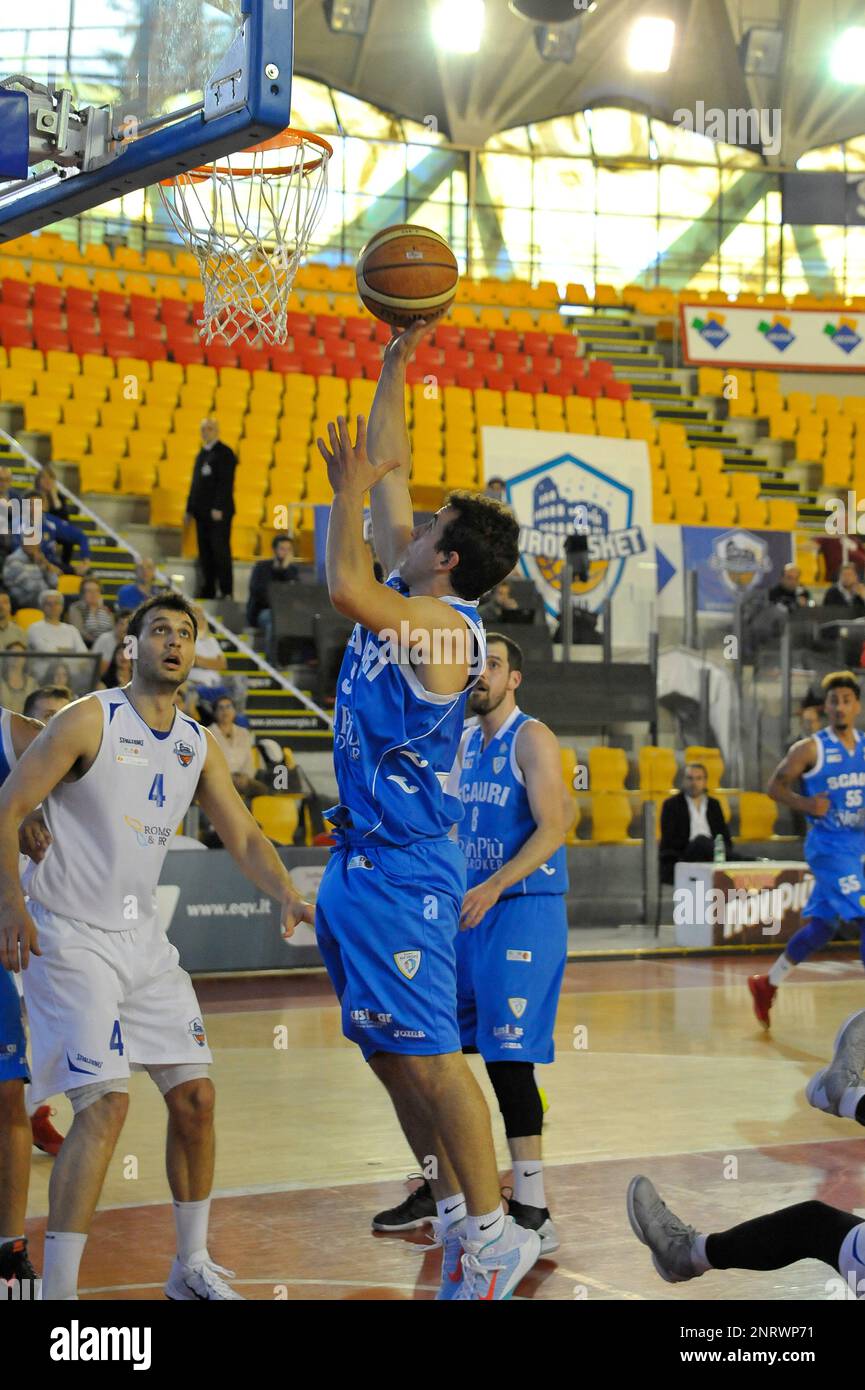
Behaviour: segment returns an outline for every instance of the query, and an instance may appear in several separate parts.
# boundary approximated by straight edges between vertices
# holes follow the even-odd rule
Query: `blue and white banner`
[[[586,583],[574,582],[575,602],[595,614],[609,597],[614,599],[613,622],[616,644],[644,643],[652,624],[656,592],[656,567],[652,517],[650,468],[647,448],[644,442],[486,426],[483,430],[484,478],[501,477],[507,486],[507,499],[520,524],[520,565],[524,574],[533,580],[543,598],[548,615],[555,619],[560,611],[564,542],[579,528],[588,530],[590,573]]]
[[[779,581],[784,567],[794,559],[792,533],[777,531],[751,531],[740,528],[725,529],[701,526],[681,528],[683,564],[686,570],[695,570],[698,574],[698,612],[731,612],[737,595],[744,595],[758,589],[769,589]]]

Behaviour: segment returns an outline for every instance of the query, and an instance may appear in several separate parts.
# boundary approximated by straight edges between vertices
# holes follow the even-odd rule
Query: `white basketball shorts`
[[[41,956],[31,955],[28,969],[22,973],[31,1040],[32,1068],[32,1099],[37,1103],[52,1095],[100,1081],[128,1077],[132,1069],[177,1064],[208,1064],[212,1061],[198,1003],[189,975],[180,967],[178,953],[156,921],[124,931],[107,931],[54,913],[30,898],[26,904],[38,932]]]

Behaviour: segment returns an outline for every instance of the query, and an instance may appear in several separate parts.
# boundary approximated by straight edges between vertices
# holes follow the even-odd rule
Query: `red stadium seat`
[[[160,303],[161,311],[160,315],[162,322],[166,324],[181,323],[188,323],[190,318],[189,304],[183,300],[163,299]]]
[[[104,336],[106,355],[113,357],[137,355],[134,342],[128,334],[122,335],[105,331]]]
[[[165,343],[151,338],[136,341],[134,352],[136,356],[148,361],[163,361],[168,359],[168,349]]]
[[[66,353],[70,352],[70,340],[65,330],[50,328],[34,328],[34,341],[37,348],[44,352],[55,351]]]
[[[228,367],[236,367],[238,363],[236,348],[225,343],[215,342],[204,346],[204,355],[206,363],[211,366],[219,368]]]
[[[588,361],[587,368],[588,374],[591,379],[603,383],[613,380],[615,376],[615,370],[612,364],[606,361],[593,359]]]
[[[487,372],[487,385],[488,389],[500,391],[502,393],[516,389],[516,384],[513,376],[503,371]]]
[[[442,365],[445,359],[445,355],[442,349],[434,346],[429,346],[423,343],[416,349],[414,359],[417,364],[424,367],[435,368]]]
[[[149,318],[154,320],[158,318],[160,301],[151,297],[132,294],[129,301],[129,308],[130,314],[133,319]]]
[[[373,336],[376,341],[386,344],[391,340],[392,334],[390,325],[379,319],[373,319]]]
[[[446,350],[455,349],[462,347],[462,330],[459,326],[447,324],[438,324],[435,329],[433,339],[435,345]]]
[[[428,370],[413,360],[407,364],[406,371],[406,381],[408,385],[423,385],[428,374]]]
[[[373,334],[374,323],[372,319],[356,317],[346,317],[344,325],[344,332],[346,337],[354,341],[369,341]]]
[[[364,379],[377,381],[381,375],[382,363],[381,359],[376,360],[368,359],[363,359],[362,362],[364,373]]]
[[[542,377],[536,374],[531,373],[517,379],[517,389],[526,392],[533,394],[541,394],[544,389],[544,381]]]
[[[27,329],[31,325],[30,312],[26,306],[17,304],[11,304],[7,305],[4,301],[2,308],[2,319],[5,324]]]
[[[152,341],[163,342],[163,325],[156,319],[133,319],[133,337]]]
[[[170,347],[190,345],[195,346],[199,344],[200,340],[197,328],[191,323],[176,322],[166,325],[167,342]]]
[[[315,316],[315,333],[322,338],[343,336],[343,321],[338,317],[333,315],[319,314]]]
[[[456,372],[457,385],[470,390],[476,390],[483,389],[485,385],[485,374],[477,369],[471,368],[463,368]]]
[[[303,373],[311,375],[333,375],[333,363],[326,355],[319,353],[301,352],[302,368]],[[273,355],[274,370],[282,370],[276,364],[276,359],[279,349],[275,349]]]
[[[340,356],[335,361],[333,374],[338,378],[345,380],[361,379],[364,375],[364,363],[352,356]]]
[[[530,356],[545,356],[549,354],[550,349],[549,334],[531,331],[523,334],[523,351]]]
[[[200,343],[185,342],[175,345],[171,344],[171,353],[174,361],[182,365],[205,365],[204,351]]]
[[[533,360],[533,372],[545,380],[552,379],[558,379],[560,376],[560,363],[558,359],[553,357],[541,357]]]
[[[70,286],[66,292],[66,309],[67,315],[89,315],[91,319],[95,318],[95,296],[92,291]]]
[[[294,352],[310,354],[315,353],[321,353],[322,347],[320,339],[307,329],[306,330],[296,329],[291,334],[292,349]]]
[[[128,312],[128,301],[125,295],[110,291],[100,290],[97,295],[97,312],[101,315],[105,313],[126,316]]]
[[[33,303],[34,310],[45,310],[53,312],[59,312],[63,306],[64,292],[62,286],[55,286],[39,283],[34,286]]]
[[[623,401],[631,400],[632,390],[630,383],[612,380],[605,383],[605,394],[607,398]]]
[[[38,328],[51,330],[62,331],[64,325],[63,320],[63,315],[59,309],[53,309],[37,308],[34,301],[34,307],[32,313],[32,320],[34,331]]]
[[[579,358],[565,358],[559,359],[560,371],[561,375],[572,381],[576,381],[585,378],[585,359]]]
[[[30,285],[22,282],[5,279],[2,282],[2,301],[4,306],[14,304],[20,306],[29,307],[32,291]]]
[[[476,370],[486,373],[493,372],[498,372],[500,369],[500,360],[498,352],[486,351],[474,351],[473,356],[473,365]]]
[[[457,385],[457,376],[455,371],[446,364],[437,371],[436,376],[436,383],[439,390],[442,390],[444,387]]]
[[[291,336],[296,332],[307,333],[311,332],[311,323],[310,316],[296,311],[290,311],[286,313],[286,327],[287,333]]]
[[[69,336],[71,350],[80,357],[88,354],[102,356],[105,350],[104,337],[96,331],[74,331],[70,328]]]
[[[0,323],[0,342],[8,349],[15,347],[33,347],[33,342],[31,330],[27,325]]]
[[[457,347],[449,347],[444,350],[445,363],[449,368],[455,372],[470,367],[471,354],[465,349]]]
[[[597,379],[590,376],[586,376],[576,382],[576,392],[579,396],[593,399],[597,399],[601,397],[603,393],[603,389],[601,384]],[[574,383],[571,381],[569,385],[570,390],[573,391]]]
[[[490,343],[490,333],[489,329],[467,326],[464,331],[463,345],[469,352],[488,351]]]
[[[574,386],[573,382],[560,376],[547,378],[546,383],[546,393],[561,397],[571,397],[574,393]]]
[[[520,334],[513,330],[500,329],[493,332],[492,337],[494,349],[503,355],[519,353],[520,347]]]
[[[354,359],[356,354],[356,345],[350,340],[334,336],[323,340],[324,354],[333,360]]]
[[[561,358],[578,356],[580,346],[578,336],[560,333],[552,335],[552,342],[551,346],[553,354]]]

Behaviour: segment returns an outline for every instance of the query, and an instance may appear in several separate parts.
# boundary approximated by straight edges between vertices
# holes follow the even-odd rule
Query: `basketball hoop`
[[[281,343],[285,341],[287,304],[300,261],[306,251],[326,198],[328,164],[334,150],[321,136],[288,128],[275,137],[206,166],[160,181],[160,196],[174,226],[197,260],[204,289],[204,315],[198,326],[206,344],[220,336],[229,346],[244,337],[249,342]]]

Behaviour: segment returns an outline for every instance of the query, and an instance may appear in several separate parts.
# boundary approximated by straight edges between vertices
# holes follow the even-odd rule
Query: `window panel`
[[[560,159],[544,157],[534,160],[534,203],[541,216],[548,210],[572,210],[578,213],[595,212],[595,168],[588,159]]]
[[[686,217],[693,219],[704,216],[718,199],[720,188],[718,170],[711,168],[694,168],[669,165],[660,167],[660,205],[666,216]]]
[[[649,157],[649,130],[647,118],[643,115],[619,108],[601,107],[592,109],[591,124],[591,137],[595,153],[599,156],[612,157]]]
[[[622,169],[612,170],[600,167],[597,171],[597,207],[608,214],[656,215],[658,210],[658,171],[654,169]]]

